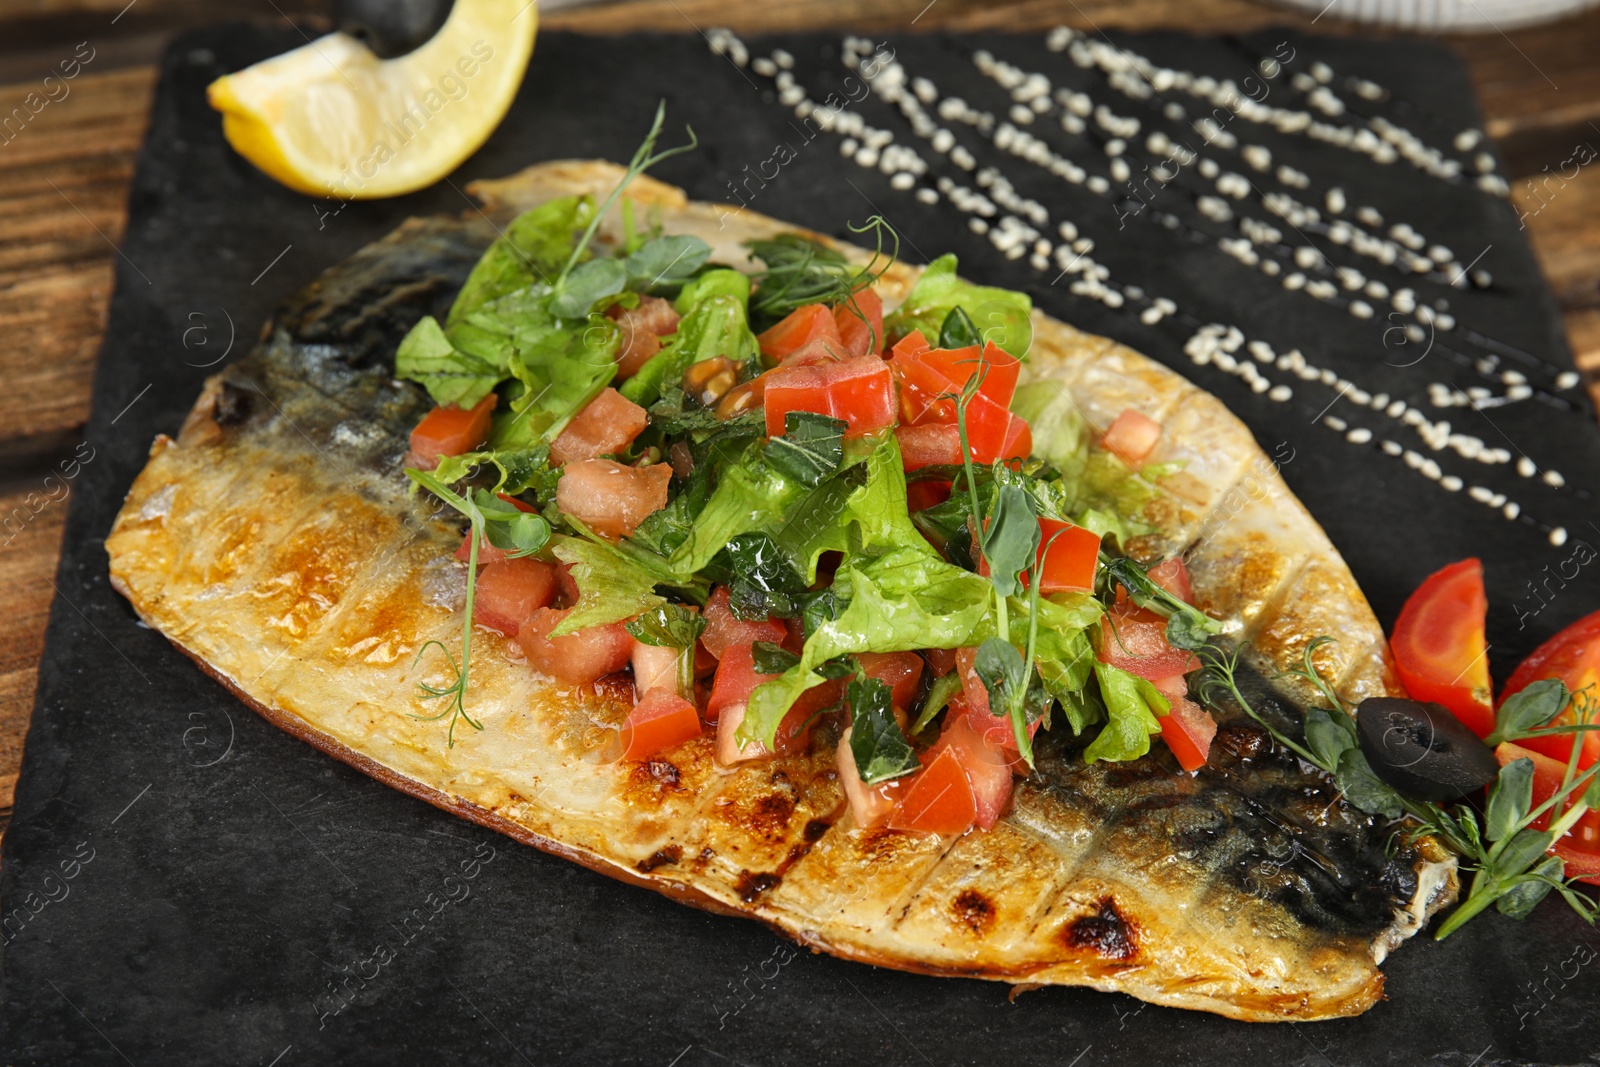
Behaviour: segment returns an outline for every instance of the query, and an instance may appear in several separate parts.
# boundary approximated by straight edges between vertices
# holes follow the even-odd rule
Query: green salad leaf
[[[979,286],[961,279],[956,275],[957,259],[948,253],[929,264],[901,307],[885,321],[886,330],[892,337],[919,329],[927,339],[939,338],[950,313],[959,308],[970,320],[981,340],[995,344],[1020,360],[1026,358],[1032,341],[1031,300],[1026,294],[993,287]]]
[[[1158,716],[1168,713],[1171,703],[1147,680],[1108,664],[1096,662],[1093,666],[1107,715],[1106,723],[1084,752],[1085,762],[1098,760],[1123,761],[1139,758],[1148,753],[1150,736],[1161,732]]]
[[[433,316],[426,316],[413,327],[402,341],[396,353],[396,377],[422,384],[437,405],[454,404],[462,408],[473,407],[491,392],[505,376],[505,367],[455,348]]]
[[[450,327],[481,306],[518,290],[537,285],[550,286],[575,248],[579,235],[597,217],[593,199],[588,196],[566,196],[549,201],[517,217],[494,240],[469,275],[452,306],[447,321]]]
[[[557,559],[572,566],[572,576],[579,588],[579,599],[568,615],[551,633],[551,637],[564,636],[585,628],[619,622],[652,610],[666,603],[665,598],[655,593],[656,577],[614,548],[593,541],[562,535],[553,539],[552,551]]]
[[[890,688],[879,679],[864,678],[850,682],[847,691],[851,717],[850,748],[861,780],[870,785],[900,777],[920,770],[921,764],[893,714]]]
[[[839,469],[844,457],[843,436],[848,427],[848,422],[825,415],[800,411],[786,413],[784,433],[769,440],[763,452],[764,457],[771,466],[807,488],[815,488]]]

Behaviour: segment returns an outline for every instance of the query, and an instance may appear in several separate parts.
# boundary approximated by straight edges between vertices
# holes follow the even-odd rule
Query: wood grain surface
[[[9,609],[0,620],[0,821],[8,813],[34,690],[67,502],[50,498],[44,479],[77,444],[88,416],[90,384],[104,323],[135,154],[144,132],[160,48],[178,30],[221,19],[300,20],[312,29],[327,26],[322,0],[272,0],[244,5],[195,0],[0,0],[0,114],[7,114],[64,62],[90,53],[65,97],[40,110],[17,136],[0,144],[0,378],[7,386],[0,394],[0,588],[9,593]],[[1581,144],[1600,145],[1600,16],[1600,11],[1524,31],[1444,38],[1468,63],[1490,133],[1506,158],[1516,202],[1546,276],[1562,303],[1571,344],[1592,391],[1600,390],[1600,166],[1563,178],[1563,164]],[[742,4],[719,0],[623,0],[592,5],[546,4],[543,28],[609,33],[643,30],[692,33],[723,25],[745,32],[854,27],[864,30],[1041,29],[1063,23],[1086,30],[1167,28],[1223,34],[1282,24],[1339,34],[1383,32],[1320,18],[1249,0],[793,0],[782,3]]]

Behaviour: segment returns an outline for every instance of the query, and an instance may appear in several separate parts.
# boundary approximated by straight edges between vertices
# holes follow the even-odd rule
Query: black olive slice
[[[1500,767],[1493,751],[1442,705],[1399,698],[1369,698],[1358,707],[1357,720],[1361,749],[1375,772],[1383,781],[1407,796],[1437,802],[1458,798],[1495,780]]]

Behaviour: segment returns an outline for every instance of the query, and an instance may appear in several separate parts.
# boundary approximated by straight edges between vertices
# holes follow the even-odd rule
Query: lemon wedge
[[[208,103],[223,114],[223,131],[232,147],[268,175],[298,192],[347,200],[397,196],[426,187],[450,173],[485,141],[504,117],[522,81],[533,50],[538,14],[536,0],[457,0],[447,20],[434,37],[409,54],[382,61],[357,39],[342,33],[329,34],[302,47],[218,79],[208,87]]]

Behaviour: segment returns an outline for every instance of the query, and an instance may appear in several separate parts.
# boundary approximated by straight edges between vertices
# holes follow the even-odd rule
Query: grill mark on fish
[[[958,894],[952,902],[951,911],[957,922],[963,925],[975,935],[982,935],[994,924],[996,912],[995,904],[981,892],[969,889]]]
[[[636,865],[636,869],[642,873],[649,873],[662,866],[669,865],[675,865],[680,862],[682,855],[681,846],[674,844],[658,850],[644,860],[639,861]]]
[[[1091,913],[1070,921],[1063,927],[1062,938],[1070,948],[1090,950],[1105,958],[1125,962],[1132,960],[1137,953],[1138,926],[1119,912],[1115,899],[1107,896],[1099,899]]]

